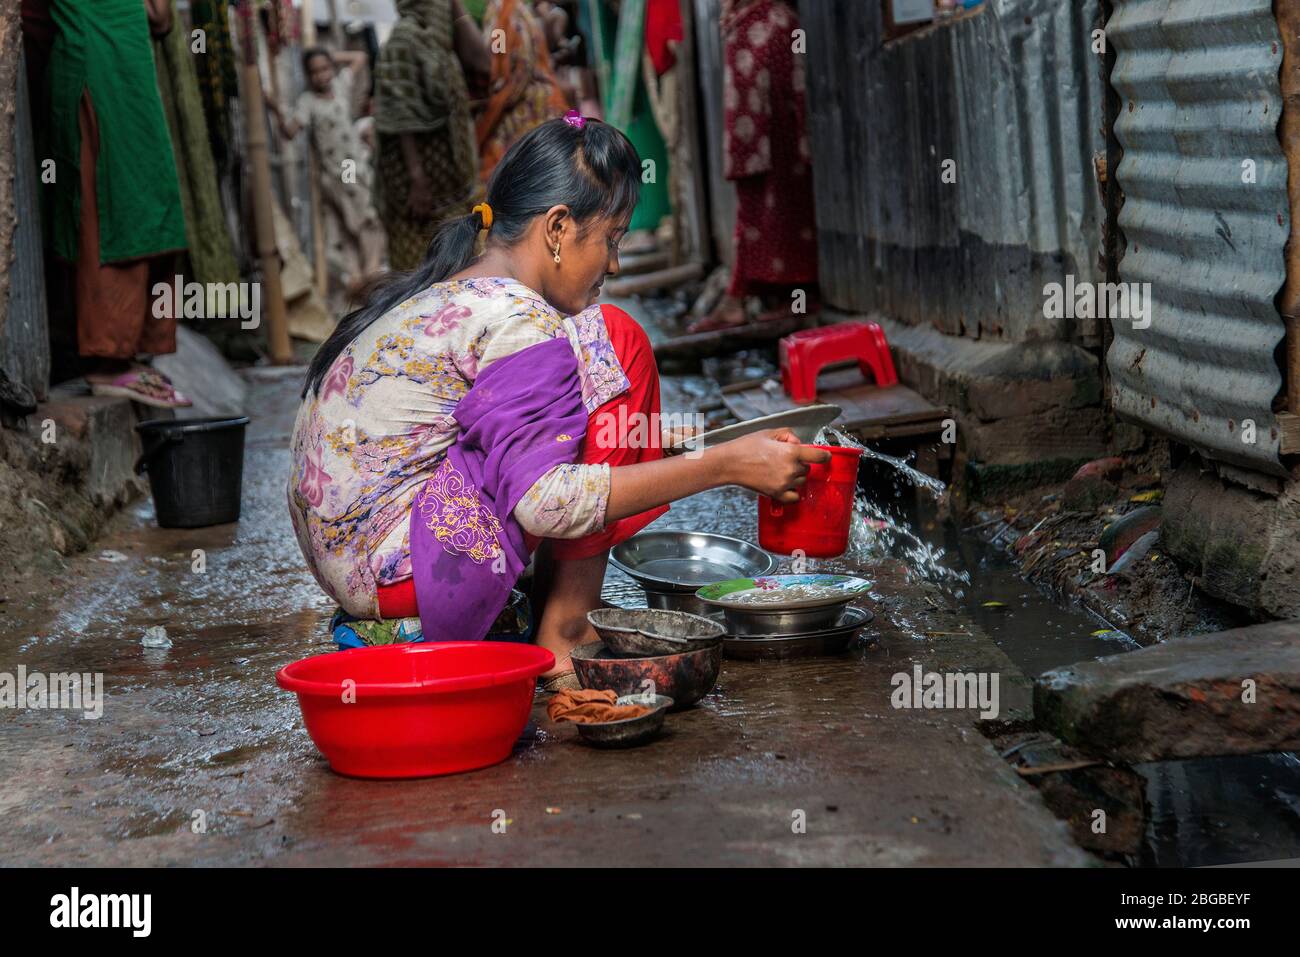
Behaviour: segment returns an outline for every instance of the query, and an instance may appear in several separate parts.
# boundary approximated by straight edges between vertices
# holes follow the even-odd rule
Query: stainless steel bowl
[[[610,563],[628,575],[649,593],[685,592],[691,595],[704,585],[732,579],[768,575],[776,568],[777,559],[759,547],[743,540],[717,534],[679,531],[649,531],[640,533],[614,547],[610,557]]]
[[[873,613],[867,609],[850,606],[842,610],[841,616],[834,625],[811,633],[793,634],[745,634],[729,633],[723,640],[724,657],[741,660],[783,660],[812,657],[826,657],[841,654],[861,638],[862,632],[873,619]],[[716,611],[710,618],[719,622],[724,622],[724,614]]]
[[[699,615],[707,615],[715,610],[694,595],[694,591],[653,591],[647,588],[643,588],[647,606],[653,609],[679,611]]]
[[[730,606],[723,608],[728,634],[763,635],[790,635],[812,632],[833,626],[840,618],[847,604],[852,600],[854,596],[846,596],[842,602],[810,608],[792,608],[763,610],[753,606],[742,609]]]

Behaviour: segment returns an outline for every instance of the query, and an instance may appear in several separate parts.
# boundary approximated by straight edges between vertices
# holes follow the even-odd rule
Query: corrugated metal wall
[[[1116,175],[1126,195],[1119,221],[1128,245],[1119,270],[1123,281],[1152,283],[1151,326],[1140,330],[1121,320],[1113,323],[1115,339],[1107,357],[1116,412],[1181,440],[1217,459],[1280,475],[1278,426],[1270,408],[1283,383],[1274,353],[1285,331],[1274,301],[1285,280],[1283,250],[1290,232],[1286,163],[1277,136],[1282,104],[1278,79],[1282,53],[1271,0],[1118,0],[1106,32],[1118,55],[1111,81],[1124,100],[1115,132],[1125,151]],[[1255,443],[1242,441],[1245,420],[1256,425]]]
[[[19,62],[14,127],[15,167],[14,201],[17,220],[14,236],[14,261],[8,265],[10,282],[8,310],[0,335],[0,364],[11,379],[24,383],[42,400],[47,396],[51,360],[44,273],[44,260],[37,190],[38,186],[34,155],[32,122],[26,79],[26,65]]]
[[[1095,334],[1096,325],[1043,318],[1044,285],[1070,275],[1095,280],[1101,204],[1091,168],[1094,154],[1103,150],[1101,57],[1091,51],[1091,33],[1098,25],[1098,0],[989,0],[979,12],[884,45],[881,3],[801,0],[799,7],[808,38],[810,102],[823,293],[831,304],[850,311],[881,310],[911,324],[929,323],[950,334],[1019,341],[1030,338],[1080,339]],[[941,182],[941,163],[956,160],[957,184]]]

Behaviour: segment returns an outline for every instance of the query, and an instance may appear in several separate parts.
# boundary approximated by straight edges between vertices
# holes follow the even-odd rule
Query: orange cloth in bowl
[[[654,709],[639,705],[615,705],[616,696],[614,691],[585,690],[564,690],[556,693],[548,705],[547,714],[552,721],[571,721],[577,723],[605,723],[639,717]]]

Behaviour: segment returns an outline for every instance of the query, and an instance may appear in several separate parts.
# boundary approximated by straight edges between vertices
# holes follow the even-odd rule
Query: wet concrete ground
[[[334,650],[323,629],[331,609],[303,565],[285,513],[283,484],[298,375],[272,371],[256,376],[245,471],[243,520],[236,526],[190,531],[156,529],[147,502],[121,517],[88,555],[73,560],[60,583],[7,582],[0,620],[0,671],[103,671],[108,695],[101,720],[61,711],[0,711],[0,864],[757,864],[1076,865],[1087,863],[1060,825],[975,729],[971,712],[894,710],[890,677],[919,661],[927,670],[999,671],[1003,716],[1029,700],[1023,676],[966,613],[898,561],[882,560],[862,569],[875,581],[873,643],[840,658],[792,663],[725,662],[718,687],[697,708],[669,717],[665,736],[636,751],[601,752],[579,745],[573,727],[551,725],[540,706],[508,762],[472,773],[422,781],[369,783],[332,774],[303,730],[295,699],[276,688],[273,671],[293,659]],[[722,490],[672,510],[665,523],[743,532],[753,524],[753,502],[736,490]],[[173,643],[170,649],[145,649],[140,640],[151,625],[164,625]],[[503,834],[492,829],[495,813],[508,822]],[[203,549],[204,571],[195,571],[196,549]]]

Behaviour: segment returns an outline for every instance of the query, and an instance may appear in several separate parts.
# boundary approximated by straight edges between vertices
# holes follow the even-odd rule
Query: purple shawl
[[[513,515],[514,507],[535,482],[555,466],[575,462],[582,447],[588,418],[581,394],[576,357],[568,340],[562,337],[531,346],[495,362],[483,371],[452,412],[462,431],[441,465],[413,501],[410,525],[410,550],[417,604],[425,641],[483,640],[529,560],[523,530]]]

